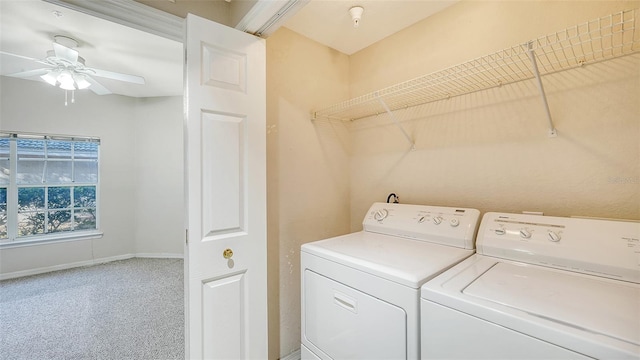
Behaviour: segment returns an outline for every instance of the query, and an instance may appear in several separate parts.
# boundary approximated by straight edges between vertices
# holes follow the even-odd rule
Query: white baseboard
[[[135,254],[127,254],[115,256],[70,263],[38,268],[7,273],[0,274],[0,281],[4,280],[50,272],[74,268],[79,267],[96,265],[120,260],[124,260],[138,257],[141,258],[183,258],[183,255],[179,254],[163,254],[137,253]]]
[[[280,359],[281,360],[301,360],[301,351],[302,350],[298,349],[293,352]]]
[[[133,256],[139,258],[178,258],[180,259],[184,258],[183,254],[171,253],[137,253]]]

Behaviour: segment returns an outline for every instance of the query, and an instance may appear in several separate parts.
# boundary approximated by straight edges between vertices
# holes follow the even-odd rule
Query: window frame
[[[0,139],[9,139],[9,183],[0,186],[6,189],[6,217],[7,237],[0,239],[0,249],[33,245],[47,243],[60,242],[101,238],[103,234],[100,225],[100,207],[101,147],[99,138],[58,135],[43,135],[39,134],[7,132],[1,131]],[[70,221],[74,227],[74,213],[94,207],[77,206],[74,197],[75,189],[82,187],[95,187],[95,229],[77,229],[62,231],[45,232],[39,234],[19,235],[19,214],[28,212],[20,211],[18,200],[19,189],[30,188],[42,188],[44,192],[44,207],[36,211],[45,213],[44,231],[49,227],[48,216],[53,211],[69,211],[71,216]],[[71,180],[67,182],[48,182],[44,172],[41,183],[33,184],[26,183],[20,184],[17,179],[18,161],[18,140],[58,141],[71,142],[71,148],[69,160],[61,160],[71,162]],[[75,168],[76,162],[83,162],[82,158],[77,160],[74,154],[76,144],[80,142],[92,142],[97,144],[96,165],[97,176],[95,182],[87,181],[75,182]],[[50,188],[68,188],[70,203],[68,208],[62,209],[49,208],[49,199],[47,195]],[[46,169],[48,161],[54,162],[60,160],[53,158],[49,161],[46,150],[49,143],[45,143],[42,160]]]

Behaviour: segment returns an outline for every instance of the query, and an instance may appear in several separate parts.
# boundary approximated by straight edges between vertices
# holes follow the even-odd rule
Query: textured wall
[[[267,133],[269,292],[269,359],[276,359],[287,355],[300,347],[300,275],[299,252],[301,244],[345,233],[349,231],[348,135],[343,127],[328,123],[310,122],[310,109],[317,108],[317,104],[338,101],[348,96],[348,56],[313,42],[293,32],[283,28],[267,39]]]

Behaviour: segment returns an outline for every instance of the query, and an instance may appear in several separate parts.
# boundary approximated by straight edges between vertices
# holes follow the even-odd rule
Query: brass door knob
[[[223,251],[223,256],[225,259],[229,259],[232,258],[233,254],[233,251],[230,249],[228,248]]]

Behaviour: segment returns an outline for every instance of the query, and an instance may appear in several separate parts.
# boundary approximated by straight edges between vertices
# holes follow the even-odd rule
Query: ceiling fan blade
[[[78,60],[79,53],[75,50],[59,44],[54,42],[53,45],[54,50],[56,57],[66,60],[72,63],[76,63]]]
[[[132,75],[113,72],[104,70],[89,68],[88,71],[94,76],[117,80],[132,83],[144,85],[145,84],[145,80],[143,77]]]
[[[50,64],[46,62],[41,60],[42,59],[37,59],[29,57],[16,54],[3,51],[0,51],[0,54],[5,55],[6,55],[22,59],[32,61],[45,65],[50,65]]]
[[[85,75],[86,80],[92,85],[88,89],[92,91],[96,94],[99,95],[105,95],[112,94],[112,92],[110,91],[105,87],[94,79],[89,76]]]
[[[40,76],[46,74],[51,69],[40,68],[42,69],[37,69],[19,72],[18,73],[8,74],[6,76],[18,78],[25,78],[35,76]]]

